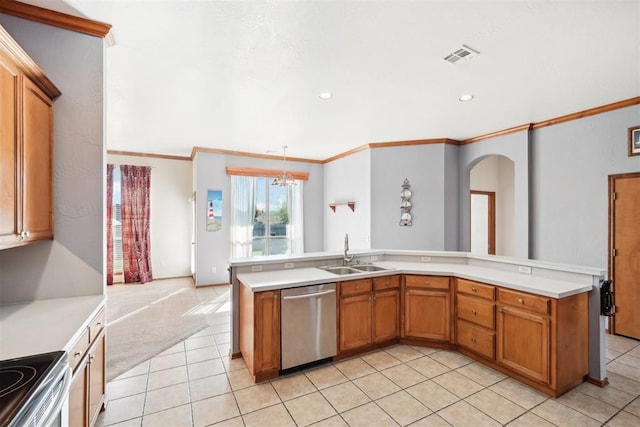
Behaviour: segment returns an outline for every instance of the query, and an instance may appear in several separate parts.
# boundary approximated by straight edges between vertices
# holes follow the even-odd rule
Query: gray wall
[[[454,153],[444,144],[429,144],[379,148],[371,149],[371,231],[373,248],[389,249],[444,250],[447,246],[445,236],[448,230],[446,208],[451,209],[448,202],[457,197],[457,190],[450,194],[455,187],[449,184],[458,182],[449,173],[452,165],[457,176],[457,166],[453,163],[446,160]],[[406,177],[411,183],[411,195],[413,226],[399,226],[402,183]],[[457,210],[453,209],[455,219]]]
[[[640,125],[640,105],[618,110],[539,129],[533,132],[532,153],[531,257],[541,260],[606,268],[608,261],[608,175],[640,171],[640,156],[627,157],[627,128]]]
[[[0,13],[0,23],[23,48],[63,93],[54,103],[54,143],[53,168],[54,190],[54,240],[23,247],[0,251],[0,303],[5,303],[63,297],[100,294],[104,293],[103,267],[104,263],[103,239],[104,233],[104,160],[105,152],[103,122],[104,118],[104,81],[105,51],[103,39],[81,34]]]
[[[348,156],[335,160],[324,165],[324,202],[320,211],[324,218],[324,251],[342,251],[344,247],[344,237],[348,232],[350,249],[366,249],[371,248],[371,209],[371,190],[373,186],[371,168],[371,150],[363,150]],[[328,206],[330,202],[352,201],[356,204],[353,212],[347,205],[337,206],[334,213]]]
[[[514,218],[513,227],[514,241],[513,256],[526,259],[529,257],[529,136],[527,131],[515,133],[479,141],[471,144],[460,146],[460,222],[459,251],[470,251],[470,171],[477,163],[491,155],[502,155],[514,162]]]
[[[230,179],[226,172],[226,166],[236,166],[273,169],[282,169],[282,161],[204,152],[197,152],[193,162],[193,185],[196,192],[196,285],[228,283],[229,279],[227,268],[230,251],[229,237],[230,201]],[[305,252],[323,251],[323,169],[322,164],[288,161],[286,165],[287,170],[309,172],[309,179],[303,183],[304,223],[304,240]],[[223,198],[223,225],[219,232],[206,232],[206,198],[208,190],[222,190]]]

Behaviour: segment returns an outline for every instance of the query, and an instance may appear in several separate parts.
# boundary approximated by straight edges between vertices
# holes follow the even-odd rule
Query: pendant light
[[[283,145],[283,163],[282,170],[281,174],[275,177],[271,185],[281,186],[285,187],[286,186],[292,186],[296,185],[295,179],[288,174],[285,167],[286,163],[286,149],[289,148],[285,145]]]

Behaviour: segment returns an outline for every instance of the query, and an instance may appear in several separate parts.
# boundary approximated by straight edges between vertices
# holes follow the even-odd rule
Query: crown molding
[[[196,154],[200,152],[205,153],[229,155],[244,157],[248,157],[265,159],[282,160],[283,156],[245,152],[221,149],[194,146],[190,157],[192,161]],[[311,159],[305,158],[291,157],[287,156],[286,159],[287,161],[311,163],[317,164],[321,164],[324,162],[321,160]]]
[[[9,59],[16,63],[20,70],[44,92],[48,96],[54,100],[61,95],[61,92],[49,78],[45,74],[33,60],[18,44],[4,28],[0,25],[0,47],[3,53],[7,55]]]
[[[144,153],[125,151],[111,150],[107,150],[107,154],[112,155],[120,155],[138,157],[149,158],[153,158],[173,160],[191,161],[192,159],[187,156],[182,156],[166,155],[158,154]]]
[[[624,100],[577,112],[533,124],[531,129],[537,129],[570,121],[590,116],[604,113],[640,104],[640,96]]]
[[[28,4],[13,0],[0,0],[0,12],[10,15],[77,32],[93,36],[104,38],[108,35],[111,29],[111,25],[81,17],[75,16]]]

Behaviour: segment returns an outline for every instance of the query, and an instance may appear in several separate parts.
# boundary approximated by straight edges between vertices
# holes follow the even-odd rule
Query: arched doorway
[[[516,256],[514,236],[514,162],[505,156],[497,155],[491,155],[483,158],[474,165],[470,172],[470,208],[471,252],[482,254],[492,254],[504,256]]]

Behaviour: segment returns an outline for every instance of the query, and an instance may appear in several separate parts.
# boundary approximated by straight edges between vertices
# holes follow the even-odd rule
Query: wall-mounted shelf
[[[345,201],[343,202],[337,202],[329,203],[329,207],[335,212],[336,210],[336,206],[342,205],[346,205],[353,211],[355,211],[355,202],[351,201]]]

